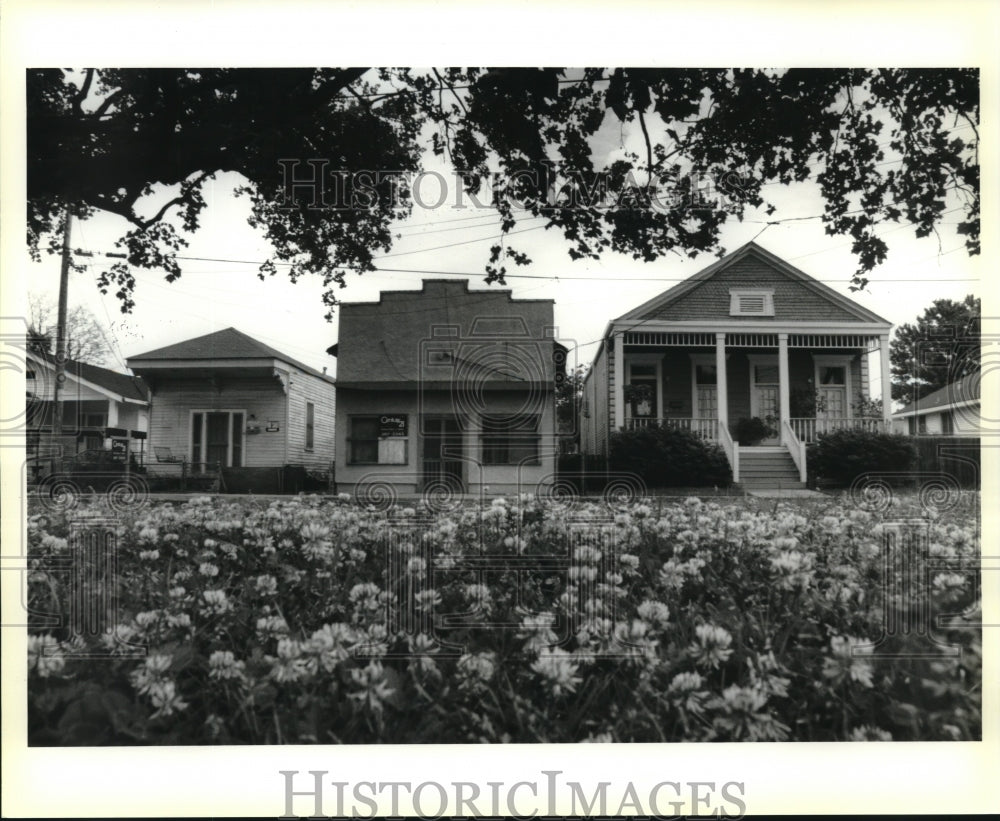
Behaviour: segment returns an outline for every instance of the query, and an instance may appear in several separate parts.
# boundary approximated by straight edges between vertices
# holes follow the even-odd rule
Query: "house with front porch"
[[[876,408],[870,400],[870,374],[877,367],[883,387],[889,385],[889,321],[842,295],[756,244],[751,242],[698,273],[609,323],[584,384],[581,420],[581,445],[585,453],[607,455],[612,433],[653,425],[683,428],[722,446],[732,468],[734,481],[757,486],[802,487],[806,478],[805,448],[821,434],[845,427],[889,431],[892,403],[887,388]]]
[[[219,478],[218,489],[230,492],[289,492],[289,475],[305,472],[330,475],[334,454],[335,387],[333,378],[232,327],[127,358],[127,363],[150,388],[150,458],[147,465],[151,476],[180,477],[209,473]]]
[[[57,400],[55,388],[57,375],[55,358],[50,354],[29,349],[26,353],[26,454],[29,458],[70,457],[83,451],[109,449],[113,440],[122,445],[125,456],[142,465],[146,453],[145,442],[148,424],[148,386],[138,377],[67,358],[64,367],[64,381]],[[61,413],[61,431],[58,437],[53,436],[56,413]]]
[[[339,309],[339,341],[327,351],[337,357],[336,477],[338,490],[354,493],[360,498],[385,499],[407,494],[439,495],[532,492],[554,480],[557,445],[554,381],[565,363],[565,348],[555,340],[553,300],[515,299],[508,290],[470,290],[468,280],[423,280],[421,290],[382,291],[377,302],[342,303]]]
[[[976,372],[962,377],[947,385],[907,404],[892,415],[895,432],[913,435],[975,436],[981,435],[980,373]]]

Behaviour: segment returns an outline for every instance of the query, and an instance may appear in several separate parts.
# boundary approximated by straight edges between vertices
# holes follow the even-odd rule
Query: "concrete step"
[[[772,489],[806,489],[806,483],[800,481],[784,480],[780,481],[745,479],[741,476],[737,486],[745,490]]]

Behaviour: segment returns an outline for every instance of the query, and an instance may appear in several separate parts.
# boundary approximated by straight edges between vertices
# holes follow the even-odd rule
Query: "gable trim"
[[[839,293],[768,251],[755,243],[751,242],[745,245],[701,271],[620,317],[615,321],[642,319],[645,314],[665,307],[689,293],[707,280],[726,268],[752,254],[756,255],[765,262],[771,265],[787,276],[813,291],[817,295],[834,303],[863,322],[891,324],[889,321]]]

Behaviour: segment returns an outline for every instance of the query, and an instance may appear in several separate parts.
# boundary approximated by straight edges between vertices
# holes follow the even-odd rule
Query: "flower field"
[[[558,504],[526,497],[435,512],[422,507],[368,510],[345,498],[295,497],[274,501],[194,499],[115,510],[99,499],[67,511],[29,509],[29,743],[35,745],[742,741],[969,740],[981,738],[981,638],[974,621],[927,631],[894,629],[929,601],[931,615],[955,614],[974,604],[980,551],[972,494],[950,510],[928,510],[913,498],[874,512],[843,498],[797,504],[760,500]],[[905,519],[936,568],[896,562],[885,533]],[[69,631],[81,612],[101,629]],[[113,533],[110,542],[87,534]]]

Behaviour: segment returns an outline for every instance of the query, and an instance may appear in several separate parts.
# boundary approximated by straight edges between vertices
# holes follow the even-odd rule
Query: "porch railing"
[[[625,419],[625,429],[629,431],[653,427],[658,427],[683,430],[691,432],[702,438],[712,441],[718,441],[719,426],[717,418],[686,418],[670,417],[666,418],[643,417]]]
[[[793,427],[788,420],[782,421],[782,441],[786,446],[799,472],[800,480],[803,483],[807,481],[807,462],[806,447],[805,443],[798,438]]]
[[[799,441],[807,444],[816,442],[818,437],[823,434],[845,429],[850,430],[885,433],[891,432],[891,421],[886,419],[865,417],[852,419],[840,418],[827,419],[807,418],[793,418],[788,420],[791,430]]]
[[[718,439],[724,451],[732,469],[733,482],[739,482],[739,446],[738,442],[734,441],[726,425],[718,425],[717,429],[720,435]]]

